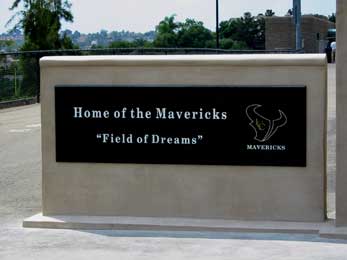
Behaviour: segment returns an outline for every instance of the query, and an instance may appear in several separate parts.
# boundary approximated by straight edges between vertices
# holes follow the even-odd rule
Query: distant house
[[[285,50],[289,49],[291,50],[295,49],[295,26],[293,22],[293,17],[289,16],[279,17],[274,16],[272,17],[265,17],[265,46],[266,50]],[[335,24],[326,19],[319,18],[315,16],[311,15],[303,15],[302,18],[302,30],[303,48],[304,52],[309,53],[320,53],[324,52],[324,50],[329,40],[328,35],[329,29],[335,29]]]

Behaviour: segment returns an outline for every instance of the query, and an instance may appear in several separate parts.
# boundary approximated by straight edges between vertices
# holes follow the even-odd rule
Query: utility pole
[[[218,50],[220,46],[219,41],[219,0],[216,0],[216,47]]]
[[[301,0],[293,0],[293,14],[294,22],[296,30],[296,50],[301,50],[302,48],[302,41],[301,22]]]

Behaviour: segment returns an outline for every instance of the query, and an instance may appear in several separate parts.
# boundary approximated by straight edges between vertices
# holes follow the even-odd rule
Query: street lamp
[[[301,0],[293,0],[293,14],[294,22],[296,30],[296,50],[301,50],[302,48],[302,41],[301,22]]]
[[[219,49],[219,44],[220,46],[219,41],[219,0],[216,0],[216,48]]]

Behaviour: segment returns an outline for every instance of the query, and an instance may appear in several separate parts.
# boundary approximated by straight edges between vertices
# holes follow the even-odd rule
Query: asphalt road
[[[176,232],[124,231],[84,231],[25,229],[20,226],[23,219],[41,211],[41,194],[40,105],[32,105],[24,107],[0,110],[0,259],[102,259],[185,259],[189,258],[202,259],[258,259],[275,260],[286,259],[290,260],[311,259],[347,260],[347,241],[321,239],[315,235],[255,234],[242,233]],[[328,162],[328,211],[330,216],[334,216],[335,184],[335,141],[336,125],[334,95],[335,91],[334,66],[329,66],[329,79]]]

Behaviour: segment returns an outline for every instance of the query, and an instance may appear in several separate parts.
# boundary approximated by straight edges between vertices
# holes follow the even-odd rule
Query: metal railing
[[[41,57],[48,56],[61,56],[102,55],[185,55],[198,54],[202,55],[217,54],[254,54],[277,53],[298,53],[298,51],[292,50],[276,50],[272,51],[256,50],[230,50],[216,49],[194,48],[110,48],[105,48],[101,49],[82,49],[60,50],[50,50],[28,51],[16,52],[0,53],[0,102],[3,101],[35,97],[36,97],[39,102],[40,92],[40,72],[39,61]]]

